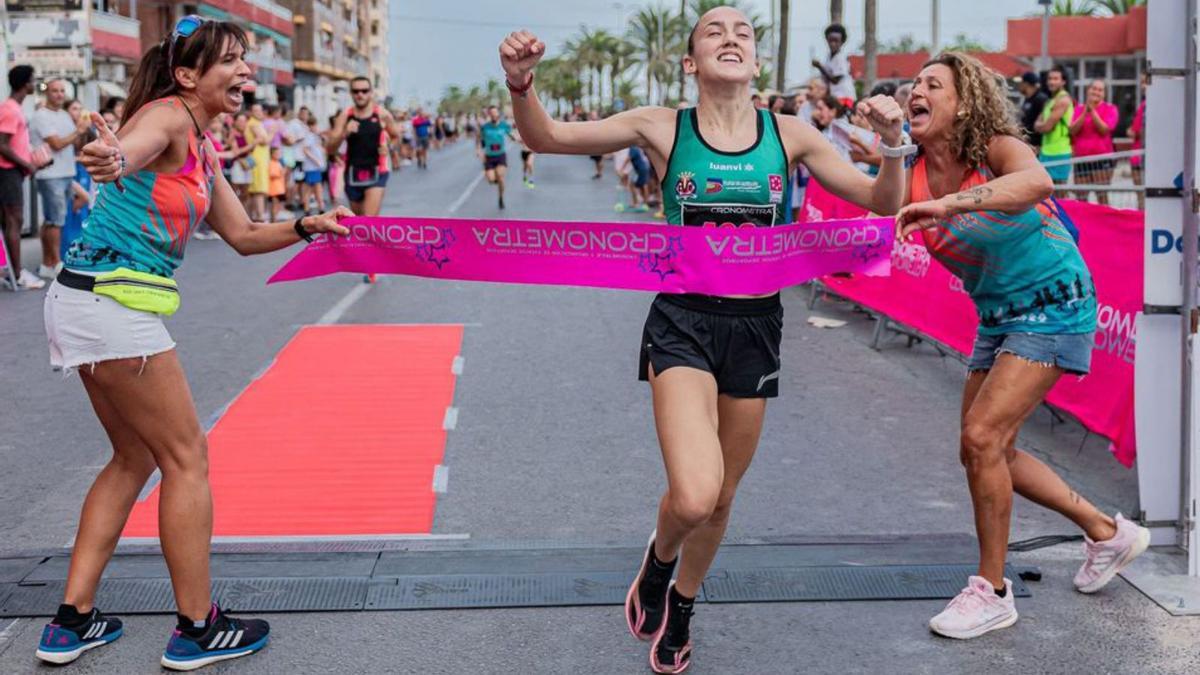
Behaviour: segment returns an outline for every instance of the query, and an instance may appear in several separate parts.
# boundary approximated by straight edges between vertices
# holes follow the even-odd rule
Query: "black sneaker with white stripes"
[[[267,621],[255,619],[240,619],[227,616],[214,602],[207,620],[202,627],[196,627],[187,617],[179,616],[179,623],[170,640],[161,660],[161,665],[168,669],[182,671],[194,670],[213,663],[249,655],[263,648],[267,643],[270,629]]]
[[[73,662],[87,651],[110,643],[120,638],[123,633],[122,622],[117,618],[104,615],[96,608],[85,614],[79,613],[74,606],[65,604],[60,606],[54,620],[45,626],[36,653],[37,658],[45,662],[62,665]]]

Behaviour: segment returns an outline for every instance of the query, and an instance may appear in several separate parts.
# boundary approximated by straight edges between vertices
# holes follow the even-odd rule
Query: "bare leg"
[[[48,267],[52,268],[59,264],[60,259],[59,250],[61,242],[61,225],[43,224],[40,234],[40,239],[42,247],[42,264]]]
[[[21,243],[20,236],[23,225],[23,214],[21,205],[5,205],[0,208],[0,214],[3,218],[5,243],[8,250],[9,265],[15,277],[21,277]]]
[[[171,578],[179,612],[194,620],[204,620],[211,605],[209,559],[212,530],[212,502],[208,479],[207,442],[196,416],[194,405],[182,367],[174,350],[149,357],[108,361],[98,364],[90,374],[93,385],[119,413],[129,429],[143,441],[162,472],[159,512],[159,527],[161,544]],[[101,557],[103,552],[92,551],[90,558]]]
[[[718,432],[724,465],[723,480],[715,507],[710,517],[687,537],[683,545],[676,586],[680,593],[688,597],[695,597],[714,559],[725,533],[738,484],[749,467],[757,447],[766,407],[766,398],[736,398],[722,395],[718,397]]]
[[[125,421],[84,368],[80,374],[94,409],[112,444],[114,455],[95,480],[84,502],[69,567],[64,603],[73,605],[82,613],[89,612],[93,606],[95,593],[103,572],[112,555],[136,498],[156,466],[153,456],[143,441]]]
[[[363,215],[372,216],[377,216],[381,210],[381,205],[385,190],[382,188],[368,188],[365,192],[363,204]]]
[[[1005,352],[997,358],[994,367],[988,373],[973,373],[968,381],[968,387],[975,386],[978,390],[963,417],[960,446],[960,458],[966,470],[973,506],[981,556],[979,574],[998,588],[1003,586],[1003,575],[1009,535],[1013,485],[1008,462],[1009,446],[1023,423],[1062,374],[1060,369],[1030,362]]]

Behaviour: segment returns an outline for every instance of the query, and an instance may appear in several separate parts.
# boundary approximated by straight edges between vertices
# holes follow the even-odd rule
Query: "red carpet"
[[[215,536],[302,536],[430,533],[435,508],[434,469],[442,460],[446,437],[443,422],[456,385],[451,363],[460,351],[463,326],[352,325],[305,327],[280,352],[275,362],[234,401],[208,435]],[[158,487],[146,501],[136,505],[123,536],[157,537]]]

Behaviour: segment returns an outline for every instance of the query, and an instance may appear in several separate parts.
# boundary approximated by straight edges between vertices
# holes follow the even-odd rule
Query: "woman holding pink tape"
[[[499,46],[517,126],[529,149],[539,153],[602,155],[635,145],[644,147],[662,184],[667,222],[683,226],[769,227],[790,222],[789,175],[801,163],[835,195],[883,215],[897,212],[904,193],[903,155],[916,147],[900,148],[902,112],[893,99],[881,96],[862,102],[859,109],[884,141],[882,170],[876,180],[870,179],[841,158],[815,128],[793,116],[780,116],[751,106],[750,85],[759,72],[754,28],[740,10],[721,6],[704,14],[692,29],[682,68],[698,82],[699,98],[695,108],[642,107],[593,122],[554,122],[532,92],[535,66],[545,53],[545,45],[529,32],[514,32]],[[668,487],[660,502],[656,526],[626,600],[626,618],[630,632],[639,639],[652,641],[649,664],[656,673],[678,673],[689,666],[691,657],[690,624],[694,598],[723,538],[736,489],[756,450],[768,398],[778,396],[782,308],[778,293],[764,297],[720,297],[692,294],[661,294],[654,300],[642,337],[639,379],[649,380]]]
[[[949,51],[928,62],[917,77],[907,106],[913,138],[922,148],[911,170],[909,202],[897,216],[897,237],[920,231],[931,254],[960,279],[976,304],[980,322],[963,395],[959,457],[966,470],[980,548],[979,573],[969,579],[967,587],[928,625],[935,633],[964,640],[1015,624],[1018,618],[1009,581],[1004,576],[1013,492],[1066,516],[1084,531],[1086,560],[1073,581],[1080,592],[1094,594],[1149,545],[1149,531],[1118,515],[1110,518],[1076,493],[1049,466],[1014,446],[1023,423],[1063,374],[1085,375],[1089,369],[1097,312],[1096,289],[1078,248],[1073,223],[1051,198],[1055,185],[1023,138],[998,78],[973,57]]]

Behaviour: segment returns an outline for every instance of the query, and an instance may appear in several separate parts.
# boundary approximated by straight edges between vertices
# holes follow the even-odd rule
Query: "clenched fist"
[[[879,134],[886,145],[894,147],[900,144],[903,128],[903,112],[899,105],[891,96],[877,95],[858,103],[856,109],[869,123],[874,131]]]
[[[545,54],[545,44],[530,32],[524,30],[511,33],[500,45],[499,49],[501,64],[511,85],[518,87],[522,87],[527,83],[534,68]]]

